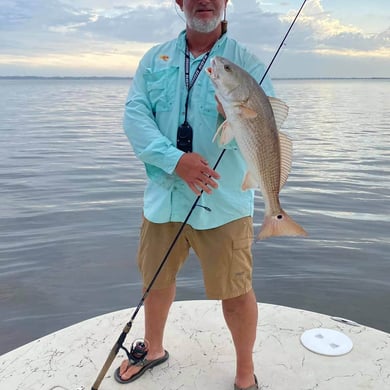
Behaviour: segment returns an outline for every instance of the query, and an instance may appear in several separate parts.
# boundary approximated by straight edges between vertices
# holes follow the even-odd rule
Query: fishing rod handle
[[[132,326],[132,319],[131,321],[127,323],[118,339],[112,348],[106,360],[95,381],[91,388],[91,390],[98,390],[99,387],[119,351],[124,341]]]

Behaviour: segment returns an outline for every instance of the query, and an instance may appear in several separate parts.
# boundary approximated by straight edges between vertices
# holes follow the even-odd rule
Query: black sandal
[[[153,360],[149,360],[145,359],[141,360],[136,363],[128,362],[128,367],[132,366],[136,366],[141,367],[140,371],[135,374],[128,379],[126,380],[122,379],[120,375],[120,367],[117,368],[114,373],[114,377],[116,381],[122,384],[124,384],[132,382],[139,378],[149,369],[151,369],[156,366],[168,360],[169,356],[169,354],[165,349],[165,355],[160,358],[158,358]]]
[[[234,386],[234,390],[255,390],[259,389],[258,384],[257,378],[255,374],[254,376],[255,384],[249,387],[245,388],[239,388],[235,383]]]

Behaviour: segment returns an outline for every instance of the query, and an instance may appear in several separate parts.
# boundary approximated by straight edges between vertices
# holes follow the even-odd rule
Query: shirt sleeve
[[[123,125],[125,133],[129,140],[137,157],[147,166],[147,173],[150,178],[159,176],[158,172],[163,173],[161,170],[168,174],[173,174],[179,159],[183,154],[167,137],[162,134],[158,127],[154,117],[150,101],[148,97],[146,86],[145,77],[147,71],[146,60],[146,56],[141,61],[134,78],[126,101]]]

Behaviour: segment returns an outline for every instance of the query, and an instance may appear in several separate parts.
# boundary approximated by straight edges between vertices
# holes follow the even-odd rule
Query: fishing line
[[[304,0],[294,19],[291,24],[279,46],[273,57],[266,70],[260,82],[258,83],[261,85],[269,71],[273,64],[273,63],[280,51],[291,30],[300,14],[303,8],[307,1],[308,0]]]
[[[125,326],[117,340],[113,346],[108,356],[91,389],[92,390],[98,390],[98,389],[113,361],[121,348],[127,351],[123,346],[126,337],[132,327],[133,322],[142,306],[158,276],[165,264],[184,228],[197,205],[204,191],[203,188],[195,200],[185,219],[180,226],[178,231],[166,253],[159,266],[154,276],[144,292],[140,300],[129,321]],[[301,6],[273,57],[264,74],[259,84],[261,85],[283,45],[286,39],[300,14],[307,0],[304,0]],[[212,169],[215,171],[227,149],[223,149]]]
[[[180,20],[181,18],[183,22],[186,23],[186,21],[181,14],[180,14],[178,10],[178,6],[175,0],[173,0],[174,6],[177,16],[179,16]]]

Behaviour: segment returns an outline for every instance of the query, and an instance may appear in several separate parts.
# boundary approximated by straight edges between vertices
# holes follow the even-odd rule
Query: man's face
[[[213,31],[219,26],[227,1],[225,0],[177,0],[177,3],[183,11],[185,15],[188,27],[198,32],[207,33]]]

